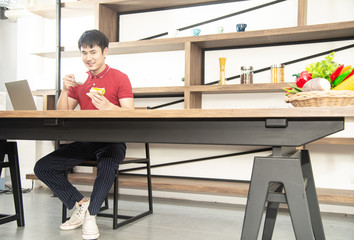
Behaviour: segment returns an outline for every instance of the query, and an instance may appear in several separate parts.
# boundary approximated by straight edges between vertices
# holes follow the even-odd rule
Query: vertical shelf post
[[[110,42],[116,42],[119,40],[117,39],[118,33],[117,35],[118,27],[118,13],[115,11],[101,4],[97,4],[96,6],[95,15],[95,24],[96,28],[104,33],[108,38]]]
[[[306,26],[307,24],[307,14],[308,0],[298,0],[298,26]]]
[[[58,100],[60,95],[61,83],[61,11],[62,5],[61,0],[57,0],[56,3],[56,50],[56,79],[55,104]],[[56,108],[54,104],[54,109]]]
[[[203,52],[201,48],[195,44],[188,41],[185,45],[185,85],[186,89],[184,93],[185,109],[189,109],[200,108],[202,107],[202,94],[200,93],[190,92],[189,86],[198,85],[202,85],[202,76],[203,56]]]

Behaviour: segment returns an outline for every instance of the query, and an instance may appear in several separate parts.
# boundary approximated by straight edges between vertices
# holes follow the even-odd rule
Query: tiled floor
[[[97,220],[101,235],[100,239],[139,240],[213,240],[240,239],[244,211],[244,207],[241,206],[212,203],[204,203],[178,200],[154,199],[154,214],[146,217],[139,221],[125,226],[116,230],[112,230],[112,220],[106,218],[98,217]],[[70,231],[61,231],[58,227],[61,222],[61,204],[58,199],[52,196],[51,192],[46,189],[37,189],[29,193],[24,194],[25,222],[26,226],[22,228],[17,227],[16,222],[12,222],[0,225],[0,240],[7,240],[22,239],[25,240],[60,240],[81,239],[81,229]],[[350,240],[354,239],[354,216],[348,216],[333,214],[323,214],[323,222],[327,239],[340,240]],[[295,239],[292,228],[290,219],[286,211],[282,210],[278,217],[274,234],[273,239],[285,240]],[[133,211],[146,210],[146,205],[141,198],[125,197],[119,201],[121,209],[133,209]],[[0,194],[0,213],[13,213],[13,208],[12,195]]]

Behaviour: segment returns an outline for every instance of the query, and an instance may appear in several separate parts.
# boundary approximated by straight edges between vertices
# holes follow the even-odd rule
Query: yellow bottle
[[[273,64],[275,65],[271,65],[271,83],[283,83],[284,81],[284,64]]]
[[[219,57],[220,69],[220,78],[219,85],[225,85],[226,83],[225,72],[225,68],[226,58],[222,57],[220,59]]]

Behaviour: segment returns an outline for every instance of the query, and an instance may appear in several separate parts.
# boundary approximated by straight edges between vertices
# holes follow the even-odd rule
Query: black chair
[[[133,216],[122,215],[118,213],[118,195],[119,177],[120,173],[127,170],[119,170],[116,178],[113,185],[113,213],[111,214],[100,212],[109,208],[108,203],[108,195],[106,198],[104,204],[101,209],[97,216],[108,217],[113,218],[113,229],[116,229],[129,223],[133,222],[146,216],[153,213],[152,191],[151,176],[150,161],[149,144],[145,142],[145,158],[125,158],[120,165],[133,164],[141,164],[145,165],[146,171],[146,175],[148,195],[148,210],[137,215]],[[86,161],[79,166],[97,167],[97,161]],[[62,219],[63,224],[67,219],[67,208],[63,203]],[[118,222],[118,219],[125,219],[124,221]]]
[[[0,140],[0,177],[1,175],[2,169],[7,167],[10,169],[11,181],[13,192],[13,196],[16,214],[11,215],[7,214],[0,214],[0,225],[11,221],[17,221],[17,227],[21,227],[25,226],[24,217],[23,202],[22,195],[21,182],[19,166],[18,157],[17,146],[17,142],[8,142],[5,140]],[[5,162],[5,155],[9,156],[8,157],[8,162]]]

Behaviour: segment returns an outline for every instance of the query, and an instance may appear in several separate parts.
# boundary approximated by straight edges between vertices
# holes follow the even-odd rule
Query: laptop
[[[11,102],[14,110],[37,110],[36,106],[31,90],[27,81],[28,80],[20,80],[22,81],[17,81],[9,82],[5,83],[6,88]]]

